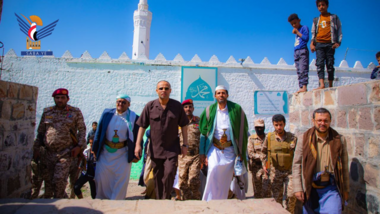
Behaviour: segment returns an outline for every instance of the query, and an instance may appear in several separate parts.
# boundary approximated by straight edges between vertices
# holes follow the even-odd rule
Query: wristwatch
[[[190,148],[189,147],[189,145],[187,145],[183,144],[182,147]]]

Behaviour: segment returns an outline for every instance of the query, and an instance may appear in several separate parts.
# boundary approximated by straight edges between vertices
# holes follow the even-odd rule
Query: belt
[[[229,147],[232,146],[232,142],[231,141],[227,141],[227,142],[223,144],[218,140],[215,138],[213,138],[213,145],[217,148],[221,150],[225,150],[224,149]]]
[[[322,186],[315,184],[315,182],[312,182],[312,187],[316,189],[322,189],[327,187],[327,186],[330,186],[330,184],[329,184],[326,186]]]
[[[120,142],[116,143],[114,143],[110,141],[106,140],[105,143],[105,144],[111,148],[116,149],[120,149],[126,146],[127,146],[127,141]]]

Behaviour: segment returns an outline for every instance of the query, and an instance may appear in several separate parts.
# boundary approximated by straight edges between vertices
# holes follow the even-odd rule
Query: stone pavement
[[[259,214],[270,213],[279,214],[288,212],[272,199],[253,199],[253,189],[250,182],[248,190],[246,195],[248,199],[243,201],[235,199],[225,200],[220,200],[207,202],[203,201],[185,201],[163,200],[144,200],[144,196],[140,194],[146,188],[137,185],[137,181],[131,180],[129,184],[125,201],[95,200],[91,199],[88,183],[82,188],[83,194],[85,198],[81,200],[79,199],[38,199],[34,200],[20,199],[0,199],[0,214],[25,214],[23,213],[53,214],[57,213],[62,214],[77,213],[84,214],[117,213],[153,213],[157,214],[164,213],[179,213],[183,214],[188,213],[252,213]],[[251,180],[251,173],[249,173],[249,180]],[[70,193],[69,188],[66,193]],[[43,189],[40,194],[43,195]]]
[[[34,200],[20,199],[0,199],[0,212],[3,214],[24,214],[28,213],[49,214],[65,214],[78,213],[82,214],[121,213],[153,213],[157,214],[178,213],[182,214],[187,213],[251,213],[258,214],[271,213],[276,214],[289,213],[272,199],[248,199],[243,201],[234,199],[230,200],[219,200],[207,202],[203,201],[184,201],[162,200],[132,200],[118,201],[83,199],[82,200],[76,199],[62,199],[58,200],[52,199],[38,199]]]

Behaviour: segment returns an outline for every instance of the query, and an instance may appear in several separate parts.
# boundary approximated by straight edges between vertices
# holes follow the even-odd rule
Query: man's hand
[[[202,163],[207,166],[208,165],[208,161],[205,155],[200,155],[200,159],[201,163]]]
[[[311,52],[314,53],[316,49],[314,43],[312,42],[311,41],[310,46]]]
[[[380,65],[379,65],[377,66],[376,67],[376,68],[380,68]]]
[[[297,35],[298,33],[298,29],[294,28],[292,31],[292,33]]]
[[[297,199],[303,203],[304,203],[304,194],[301,190],[300,192],[296,192],[295,195]]]
[[[142,155],[142,149],[140,145],[141,144],[136,143],[136,145],[135,149],[134,154],[138,160],[140,160]]]
[[[268,173],[266,166],[265,166],[262,167],[266,176]]]
[[[182,146],[181,152],[182,150],[181,154],[182,152],[182,158],[184,158],[187,154],[188,148],[184,146]]]
[[[81,150],[82,149],[78,146],[75,146],[71,151],[71,152],[72,157],[77,157]]]
[[[140,127],[138,131],[137,139],[136,141],[134,154],[138,160],[140,160],[142,156],[142,147],[140,143],[143,139],[143,135],[144,135],[146,129],[145,129],[141,127]]]
[[[331,47],[334,49],[337,49],[340,45],[338,43],[333,43],[335,44]]]

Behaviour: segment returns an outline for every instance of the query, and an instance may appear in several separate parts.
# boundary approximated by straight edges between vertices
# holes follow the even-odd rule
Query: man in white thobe
[[[112,109],[105,109],[100,119],[98,127],[95,136],[93,146],[93,151],[96,152],[97,162],[95,174],[96,190],[97,191],[96,198],[99,199],[124,200],[126,196],[132,163],[133,161],[137,160],[134,155],[135,141],[139,127],[136,123],[138,116],[132,111],[129,108],[131,100],[129,96],[122,94],[117,97],[116,102],[116,108]]]
[[[227,199],[230,186],[233,177],[235,160],[238,155],[246,167],[246,160],[248,124],[245,113],[244,112],[240,105],[227,100],[228,96],[228,91],[225,86],[218,86],[215,90],[215,97],[217,102],[207,107],[203,112],[200,118],[200,129],[201,133],[200,148],[200,154],[201,162],[208,165],[207,179],[203,197],[205,201],[220,199]]]

